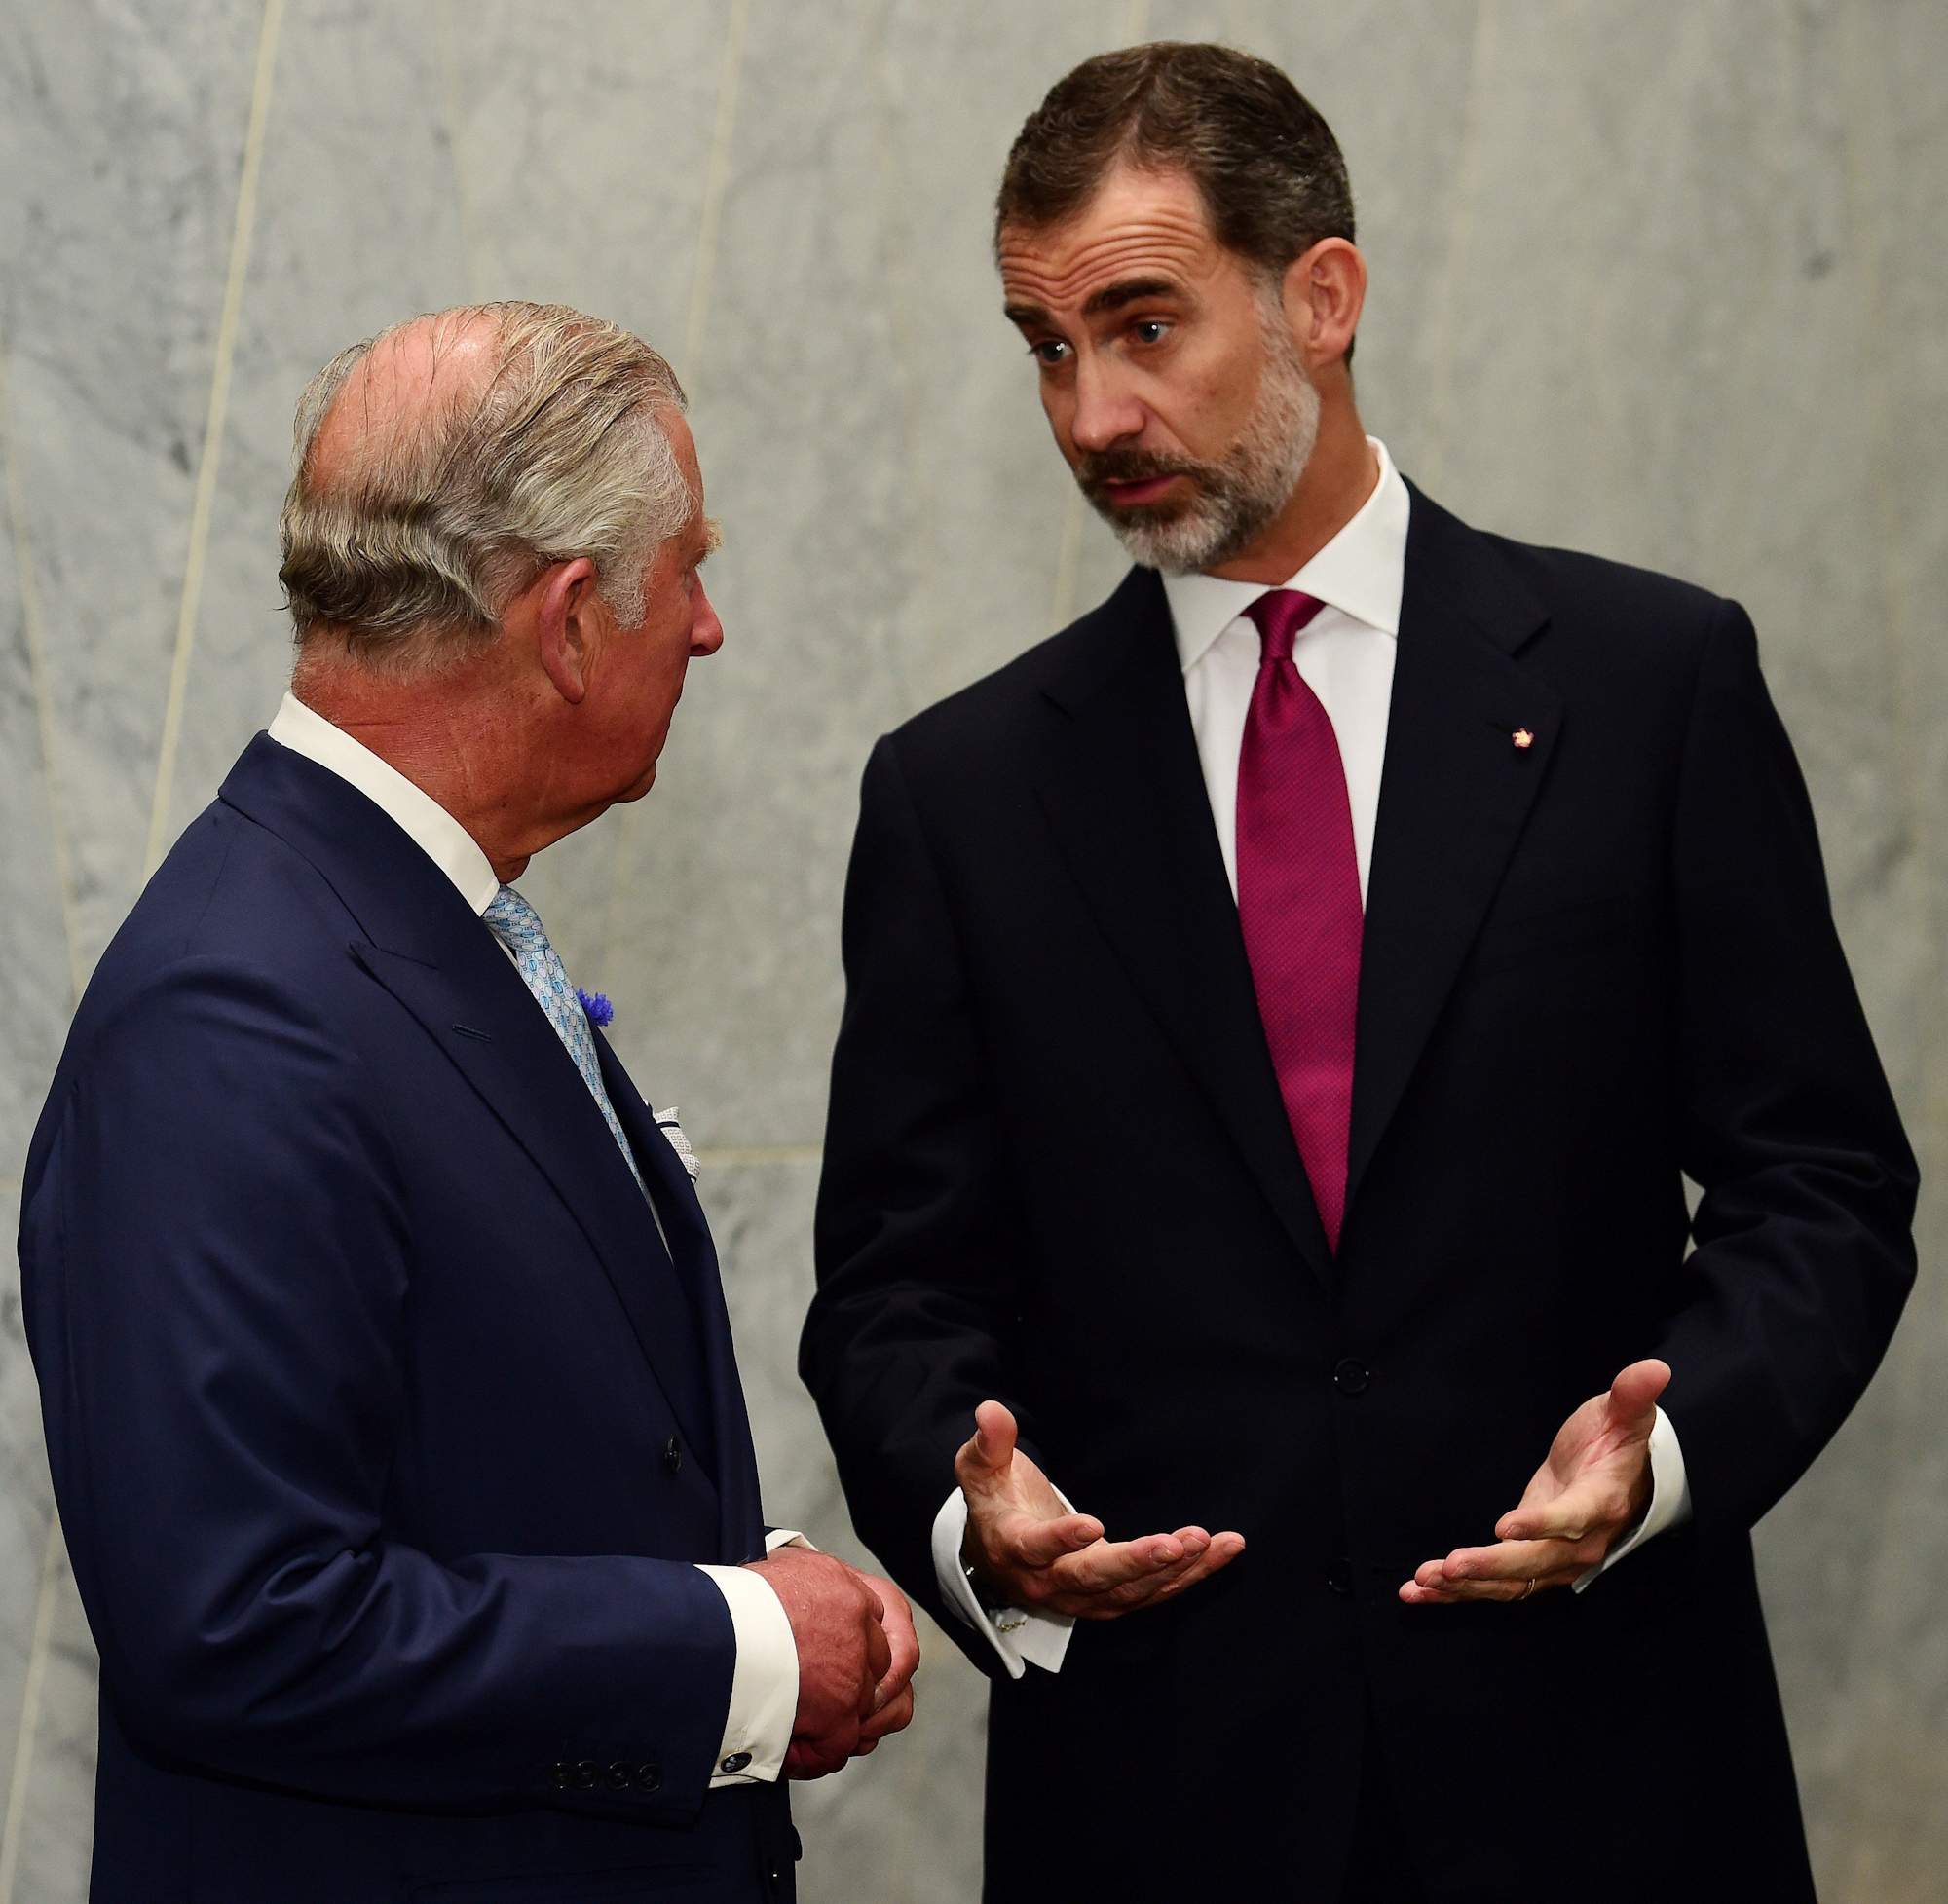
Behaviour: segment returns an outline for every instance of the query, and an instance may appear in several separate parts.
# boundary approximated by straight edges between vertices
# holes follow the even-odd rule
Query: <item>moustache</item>
[[[1076,479],[1087,494],[1098,495],[1110,483],[1144,481],[1169,476],[1181,476],[1196,480],[1204,478],[1208,472],[1205,466],[1196,462],[1164,457],[1149,453],[1126,450],[1102,452],[1086,456],[1076,467]]]

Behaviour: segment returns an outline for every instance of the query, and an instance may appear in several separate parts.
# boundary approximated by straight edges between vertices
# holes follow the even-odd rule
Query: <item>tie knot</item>
[[[1319,600],[1297,590],[1274,588],[1252,603],[1246,612],[1260,631],[1262,661],[1274,662],[1292,658],[1296,636],[1324,606]]]
[[[534,950],[547,944],[546,936],[537,912],[515,888],[503,884],[482,915],[483,921],[499,940],[517,952]]]

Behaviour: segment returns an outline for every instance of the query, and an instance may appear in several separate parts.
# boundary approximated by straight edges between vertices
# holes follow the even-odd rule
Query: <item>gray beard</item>
[[[1134,562],[1172,576],[1210,570],[1239,556],[1278,515],[1296,489],[1316,445],[1322,401],[1283,330],[1274,335],[1255,404],[1235,443],[1218,462],[1183,467],[1192,487],[1191,500],[1168,515],[1120,512],[1096,504]]]

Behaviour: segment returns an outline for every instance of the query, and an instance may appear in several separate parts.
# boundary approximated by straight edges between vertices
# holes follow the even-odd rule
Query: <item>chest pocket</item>
[[[1513,909],[1498,905],[1478,941],[1473,961],[1477,973],[1560,964],[1610,952],[1622,952],[1634,938],[1641,921],[1641,902],[1630,894],[1605,894],[1533,903],[1518,900]]]

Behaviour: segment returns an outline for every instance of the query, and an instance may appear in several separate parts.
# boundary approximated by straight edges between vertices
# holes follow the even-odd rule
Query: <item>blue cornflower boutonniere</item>
[[[599,992],[592,994],[577,987],[577,996],[589,1023],[598,1027],[605,1027],[611,1024],[615,1015],[613,1004],[607,996]]]

